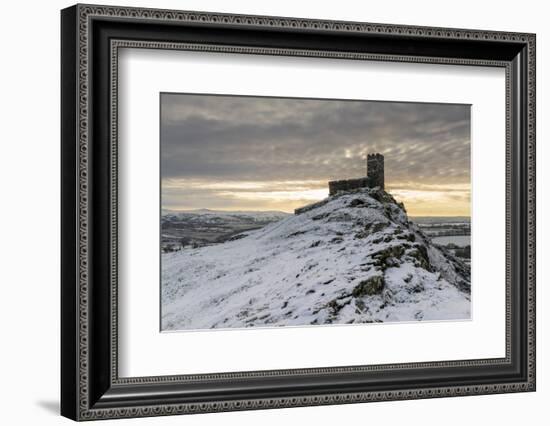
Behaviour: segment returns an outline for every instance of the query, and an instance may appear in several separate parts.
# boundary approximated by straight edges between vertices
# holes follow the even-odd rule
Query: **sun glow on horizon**
[[[162,208],[173,210],[211,209],[229,211],[243,210],[254,211],[269,211],[276,210],[291,213],[297,208],[323,199],[328,196],[327,182],[318,180],[266,181],[238,181],[218,182],[196,179],[170,179],[162,181]],[[404,203],[409,216],[470,216],[470,184],[416,185],[407,181],[407,183],[390,183],[385,189],[399,201]]]

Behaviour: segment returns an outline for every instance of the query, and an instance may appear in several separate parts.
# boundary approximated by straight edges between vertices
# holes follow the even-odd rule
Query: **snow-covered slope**
[[[362,189],[333,196],[304,213],[288,217],[257,230],[247,232],[246,236],[221,244],[162,255],[162,330],[170,330],[295,325],[460,319],[470,319],[470,268],[447,252],[434,246],[415,224],[409,222],[403,205],[398,203],[386,192],[376,189]]]

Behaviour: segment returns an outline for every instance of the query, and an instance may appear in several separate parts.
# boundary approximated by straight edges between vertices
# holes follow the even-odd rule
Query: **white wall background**
[[[59,10],[73,3],[65,1],[53,0],[47,2],[31,1],[11,2],[2,5],[0,88],[1,121],[0,128],[0,289],[0,394],[2,423],[7,425],[26,424],[69,424],[68,420],[58,416],[59,392],[59,165]],[[544,189],[550,185],[550,171],[543,162],[550,159],[548,141],[550,126],[545,118],[550,114],[548,83],[550,72],[550,34],[544,2],[538,0],[510,1],[506,0],[446,2],[429,0],[372,2],[344,0],[326,1],[271,0],[262,2],[250,0],[208,0],[114,1],[103,0],[103,4],[120,4],[137,6],[391,23],[533,32],[537,33],[538,164],[538,389],[536,393],[306,408],[147,419],[118,420],[119,424],[173,424],[206,425],[228,424],[249,425],[309,424],[328,425],[351,423],[426,425],[461,425],[488,422],[501,425],[544,424],[550,395],[549,343],[550,339],[550,293],[546,286],[550,276],[544,266],[550,256],[548,245],[550,205]]]

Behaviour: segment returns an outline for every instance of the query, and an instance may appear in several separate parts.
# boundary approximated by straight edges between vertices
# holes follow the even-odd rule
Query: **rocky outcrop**
[[[433,245],[415,224],[409,221],[404,206],[380,188],[362,188],[339,193],[311,206],[297,215],[286,218],[255,231],[242,238],[213,246],[164,254],[162,260],[162,329],[183,329],[322,324],[462,319],[470,318],[470,268],[450,253]]]

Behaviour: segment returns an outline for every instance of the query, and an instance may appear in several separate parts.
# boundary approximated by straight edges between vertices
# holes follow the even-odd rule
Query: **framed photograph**
[[[61,11],[62,87],[62,308],[61,413],[74,421],[514,392],[535,391],[535,34],[86,5],[77,5]]]

